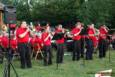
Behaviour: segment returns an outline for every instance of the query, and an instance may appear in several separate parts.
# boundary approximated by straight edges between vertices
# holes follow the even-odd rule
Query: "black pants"
[[[79,60],[80,58],[81,46],[81,44],[80,40],[75,40],[74,43],[74,48],[72,60],[75,61],[75,60]]]
[[[99,41],[99,58],[102,58],[106,56],[107,46],[107,41],[103,39]]]
[[[85,43],[85,38],[82,38],[81,41],[81,53],[80,54],[82,55],[79,55],[83,58],[84,57],[84,53]]]
[[[47,65],[51,65],[52,63],[52,57],[51,48],[50,44],[49,46],[44,45],[44,65],[46,66]]]
[[[115,51],[115,38],[112,42],[112,47]]]
[[[19,43],[18,46],[18,52],[20,53],[21,67],[21,68],[25,68],[27,66],[29,68],[31,68],[32,67],[30,55],[30,51],[29,48],[28,43]]]
[[[93,58],[93,53],[94,49],[93,42],[91,39],[87,39],[86,42],[86,46],[87,44],[86,49],[87,47],[86,56],[86,60],[92,60]]]
[[[0,64],[3,63],[3,49],[0,45]]]
[[[64,44],[57,44],[57,57],[56,62],[59,63],[63,63],[64,50],[63,46],[64,48]]]

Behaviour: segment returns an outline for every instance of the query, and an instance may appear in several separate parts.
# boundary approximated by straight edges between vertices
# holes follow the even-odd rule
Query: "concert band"
[[[44,65],[45,66],[52,65],[52,60],[53,56],[52,51],[52,40],[55,40],[56,46],[57,47],[56,54],[56,63],[63,63],[64,55],[64,50],[65,46],[64,45],[66,40],[64,39],[71,38],[69,39],[73,40],[73,44],[72,59],[74,61],[78,61],[83,57],[87,60],[92,60],[93,58],[93,54],[95,50],[95,48],[98,48],[99,50],[99,58],[103,58],[106,57],[106,54],[108,46],[108,40],[112,40],[110,39],[108,39],[109,31],[109,30],[105,25],[101,25],[97,30],[94,25],[95,24],[90,24],[88,25],[86,31],[83,23],[79,22],[76,23],[74,28],[69,31],[69,29],[65,29],[61,24],[58,24],[54,30],[53,32],[51,27],[49,23],[42,27],[40,23],[39,23],[34,27],[32,27],[28,26],[26,22],[24,20],[19,27],[15,29],[14,34],[11,35],[11,44],[10,44],[12,52],[10,54],[19,53],[20,57],[20,60],[21,68],[30,68],[32,67],[31,58],[31,54],[33,51],[37,54],[36,56],[38,56],[38,53],[44,53],[42,54],[41,54],[43,59]],[[0,56],[2,53],[2,51],[7,51],[9,43],[8,40],[8,35],[6,31],[5,32],[6,28],[4,27],[2,28],[4,28],[2,32],[0,34]],[[0,62],[2,62],[1,59],[0,57]],[[85,33],[82,32],[84,31]],[[34,50],[32,51],[30,50]]]

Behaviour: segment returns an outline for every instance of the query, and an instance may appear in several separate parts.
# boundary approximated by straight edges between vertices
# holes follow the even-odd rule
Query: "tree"
[[[29,21],[33,20],[31,18],[31,14],[29,9],[28,2],[26,0],[24,1],[25,0],[18,2],[16,6],[17,10],[16,14],[17,12],[17,20],[22,20]]]
[[[108,25],[110,20],[111,14],[110,15],[111,6],[111,2],[108,0],[89,0],[88,2],[84,2],[80,8],[78,9],[80,10],[79,15],[78,17],[84,22],[87,24],[92,23],[93,23],[99,26],[101,24],[107,24]]]

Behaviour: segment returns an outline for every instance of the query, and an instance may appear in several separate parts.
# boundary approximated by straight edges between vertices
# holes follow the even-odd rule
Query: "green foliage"
[[[28,0],[7,0],[7,4],[8,3],[16,4],[13,2],[16,2],[17,10],[17,18],[18,20],[35,21],[41,21],[45,20],[43,21],[48,21],[52,23],[60,23],[77,22],[75,21],[79,20],[86,24],[93,23],[97,25],[97,27],[101,24],[112,25],[112,26],[110,27],[114,27],[113,25],[115,25],[115,11],[112,9],[115,9],[115,5],[114,7],[115,1],[113,0],[87,0],[87,2],[84,1],[86,0],[30,0],[31,8],[28,4]],[[1,0],[2,2],[6,2],[5,0]]]
[[[17,3],[16,7],[17,9],[17,19],[20,20],[31,21],[31,16],[29,8],[27,2],[23,3],[23,1],[19,1],[21,2]]]
[[[45,4],[45,3],[41,5],[40,3],[35,3],[37,4],[32,7],[34,8],[32,13],[34,13],[32,15],[33,19],[38,20],[39,19],[40,20],[44,20],[52,22],[55,22],[53,23],[58,22],[59,23],[60,22],[69,21],[75,19],[76,19],[77,15],[76,17],[76,10],[74,10],[78,7],[76,5],[75,7],[76,0],[56,0],[52,1],[54,0],[49,0],[47,4]]]
[[[87,24],[89,23],[93,23],[98,25],[101,24],[107,24],[109,22],[110,16],[110,10],[111,8],[109,0],[95,0],[91,1],[91,0],[88,2],[83,3],[83,4],[80,8],[79,17],[81,20]]]

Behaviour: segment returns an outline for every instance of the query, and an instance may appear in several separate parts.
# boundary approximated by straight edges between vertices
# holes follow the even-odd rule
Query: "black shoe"
[[[78,61],[81,59],[79,58],[75,59]]]
[[[49,63],[48,64],[48,65],[52,65],[52,62],[51,62]]]
[[[26,67],[25,66],[21,66],[21,69],[25,69]]]
[[[0,59],[0,64],[4,63],[3,62],[3,59]]]
[[[71,60],[74,61],[75,61],[75,57],[74,59]]]
[[[46,63],[42,64],[45,66],[48,66],[48,64]]]
[[[27,66],[27,68],[32,68],[32,66]]]

